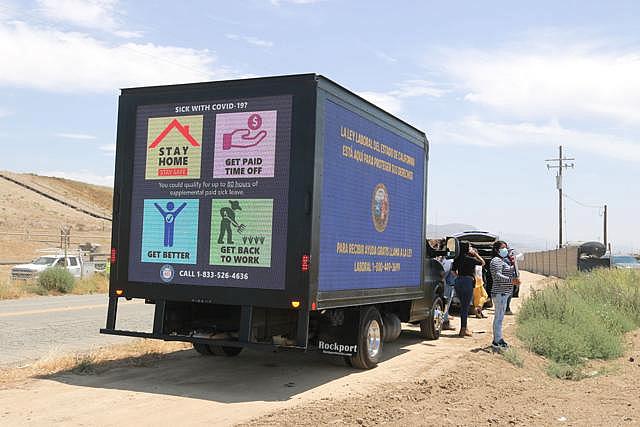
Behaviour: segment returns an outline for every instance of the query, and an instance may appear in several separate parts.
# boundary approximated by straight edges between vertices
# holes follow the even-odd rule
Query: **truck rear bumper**
[[[243,347],[264,350],[276,348],[281,348],[299,350],[305,351],[308,348],[295,345],[279,345],[262,343],[244,342],[232,340],[215,339],[195,336],[173,335],[169,335],[135,331],[111,329],[102,328],[99,332],[103,334],[135,337],[139,338],[156,339],[167,341],[175,341],[196,343],[234,347]]]
[[[117,329],[116,324],[118,297],[111,296],[109,300],[106,327],[99,330],[103,334],[127,336],[142,338],[159,339],[167,341],[178,341],[235,347],[273,348],[278,347],[286,348],[307,349],[308,343],[309,311],[300,309],[294,312],[294,318],[293,329],[287,337],[267,335],[269,339],[258,339],[254,331],[260,321],[254,315],[259,308],[251,306],[236,306],[239,312],[239,318],[236,323],[237,329],[234,333],[225,333],[221,334],[189,329],[180,331],[170,327],[165,327],[169,302],[164,300],[155,300],[155,307],[152,332],[145,332]]]

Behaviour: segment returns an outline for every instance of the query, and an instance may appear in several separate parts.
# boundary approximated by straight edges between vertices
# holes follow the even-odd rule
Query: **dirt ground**
[[[246,351],[236,358],[200,357],[192,350],[172,351],[163,358],[137,363],[106,365],[87,374],[70,371],[0,384],[0,425],[46,425],[62,422],[67,425],[174,424],[205,425],[319,425],[323,424],[364,425],[382,424],[399,425],[640,425],[640,338],[638,334],[629,336],[629,354],[623,359],[607,364],[594,365],[595,376],[579,382],[560,381],[546,376],[544,361],[521,350],[525,367],[517,368],[499,355],[486,350],[491,340],[491,318],[469,321],[475,337],[461,340],[448,331],[439,341],[422,341],[414,329],[406,329],[398,341],[385,346],[385,359],[375,370],[361,371],[346,367],[341,360],[320,355],[281,351],[269,353]],[[523,272],[523,295],[532,287],[544,286],[545,278]],[[506,338],[512,342],[514,317],[507,317]]]

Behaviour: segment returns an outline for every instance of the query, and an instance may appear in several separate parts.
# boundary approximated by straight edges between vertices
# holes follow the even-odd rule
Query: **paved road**
[[[107,299],[106,295],[69,295],[71,296],[41,297],[0,301],[0,367],[27,364],[43,357],[50,357],[71,352],[89,350],[115,343],[124,343],[134,338],[111,336],[99,334],[99,329],[105,326]],[[118,306],[118,328],[152,331],[153,305],[146,305],[140,300],[126,301],[122,299]]]

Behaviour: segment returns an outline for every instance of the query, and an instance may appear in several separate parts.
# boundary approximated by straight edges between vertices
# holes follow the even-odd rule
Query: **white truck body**
[[[99,271],[104,271],[106,264],[105,262],[84,262],[82,256],[77,254],[58,254],[54,255],[44,255],[37,258],[30,263],[17,265],[11,269],[11,280],[27,280],[36,279],[40,273],[49,268],[56,267],[61,267],[67,269],[74,277],[79,278],[87,276]]]

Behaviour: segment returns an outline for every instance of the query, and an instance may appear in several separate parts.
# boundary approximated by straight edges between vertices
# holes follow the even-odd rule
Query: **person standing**
[[[514,249],[508,249],[508,255],[505,259],[509,264],[515,267],[514,273],[514,277],[519,278],[519,272],[517,267],[516,254]],[[513,297],[515,294],[517,297],[515,284],[512,290],[512,292],[507,301],[507,307],[506,305],[505,315],[513,315],[510,304]]]
[[[493,281],[491,292],[491,296],[495,310],[493,324],[493,340],[492,345],[494,349],[501,350],[508,348],[508,344],[504,340],[502,331],[503,327],[503,322],[508,302],[512,294],[514,286],[518,286],[520,282],[516,275],[516,267],[510,263],[508,259],[509,253],[506,242],[502,241],[496,241],[493,246],[493,250],[494,256],[490,263],[490,270]]]
[[[461,325],[459,337],[472,336],[467,327],[467,321],[475,283],[475,268],[477,265],[484,266],[485,263],[476,250],[470,246],[469,242],[462,241],[460,244],[460,253],[459,257],[455,259],[452,266],[452,270],[457,276],[454,285],[455,293],[459,296],[461,309],[460,316]]]
[[[448,259],[445,257],[439,257],[439,261],[443,267],[444,271],[444,280],[445,284],[444,288],[445,308],[445,313],[444,311],[442,330],[454,330],[450,323],[449,316],[450,301],[453,298],[455,277],[451,270],[453,261],[454,260]]]

